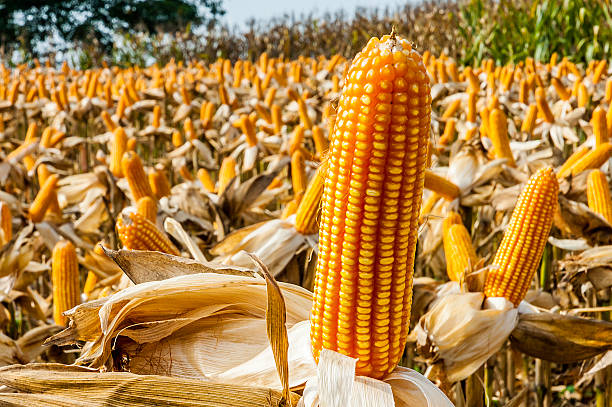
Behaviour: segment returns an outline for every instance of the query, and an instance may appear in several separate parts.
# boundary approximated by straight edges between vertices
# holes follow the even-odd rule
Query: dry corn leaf
[[[511,335],[512,344],[522,352],[528,355],[557,363],[575,363],[593,357],[612,348],[612,323],[605,321],[587,319],[573,316],[550,313],[520,314],[518,323]]]
[[[603,290],[612,286],[612,246],[601,246],[587,250],[582,253],[568,258],[559,262],[561,272],[564,272],[563,280],[583,282],[585,278],[592,283],[596,290]]]
[[[179,406],[238,407],[281,406],[285,405],[282,393],[273,389],[212,383],[200,380],[151,375],[141,376],[131,373],[116,372],[110,373],[101,373],[81,367],[56,364],[33,364],[24,366],[10,366],[0,369],[0,383],[20,393],[0,393],[0,402],[9,404],[35,406],[81,406],[85,407],[138,406],[166,405]],[[291,399],[296,405],[300,397],[292,392]]]
[[[104,248],[105,254],[116,263],[123,272],[128,276],[130,280],[136,284],[148,282],[165,280],[174,277],[193,274],[204,273],[213,273],[234,275],[241,276],[252,277],[256,274],[249,269],[202,262],[158,252],[130,250],[121,250],[115,251]]]
[[[483,293],[479,292],[469,293],[450,294],[440,298],[421,319],[416,327],[417,347],[418,352],[432,362],[442,360],[449,381],[453,382],[464,379],[473,373],[491,356],[499,350],[514,328],[518,320],[518,312],[509,301],[503,298],[485,299]]]
[[[107,363],[112,352],[115,365],[139,374],[163,374],[172,376],[206,378],[213,381],[238,384],[254,384],[281,389],[271,349],[266,340],[265,312],[267,300],[265,279],[212,273],[181,276],[157,282],[148,282],[127,288],[104,299],[79,305],[65,314],[73,321],[68,329],[50,339],[49,343],[62,344],[82,340],[93,341],[92,345],[85,347],[78,361],[99,368]],[[279,283],[287,305],[287,322],[290,343],[288,359],[291,366],[298,365],[302,369],[290,369],[288,382],[293,387],[304,383],[314,370],[314,362],[310,353],[309,337],[301,321],[307,320],[311,304],[311,294],[300,287]],[[258,358],[258,363],[247,363]]]

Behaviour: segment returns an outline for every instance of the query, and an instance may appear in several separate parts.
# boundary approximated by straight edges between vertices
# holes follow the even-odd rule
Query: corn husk
[[[447,378],[451,382],[465,379],[474,372],[490,357],[499,350],[517,324],[518,320],[518,312],[509,301],[504,298],[485,298],[482,292],[469,292],[467,293],[451,293],[438,299],[420,320],[415,330],[418,352],[432,362],[442,360]]]

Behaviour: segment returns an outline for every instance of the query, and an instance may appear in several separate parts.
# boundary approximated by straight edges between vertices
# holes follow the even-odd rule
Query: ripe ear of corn
[[[434,192],[448,200],[451,201],[459,197],[461,192],[458,186],[451,181],[429,170],[425,170],[424,181],[424,187]]]
[[[157,251],[174,255],[180,255],[179,251],[164,233],[158,229],[156,225],[131,208],[125,208],[118,217],[116,224],[118,235],[124,247],[129,250],[140,250]]]
[[[0,202],[0,227],[2,234],[0,241],[2,245],[8,243],[12,238],[12,217],[11,213],[10,208],[6,202]]]
[[[557,178],[561,179],[571,174],[572,169],[576,162],[577,162],[583,157],[590,151],[589,147],[583,144],[570,155],[563,164],[557,171]]]
[[[140,198],[137,202],[136,206],[138,214],[142,215],[146,219],[155,224],[157,220],[157,202],[150,197],[147,196]]]
[[[122,166],[122,171],[128,182],[131,193],[135,202],[145,196],[154,197],[153,193],[150,186],[139,156],[134,151],[129,151],[124,153],[121,164]]]
[[[536,91],[536,105],[537,103],[539,113],[544,117],[545,121],[549,123],[554,123],[554,116],[547,102],[546,97],[545,90],[540,87]]]
[[[532,281],[538,266],[549,235],[556,206],[559,187],[552,168],[548,167],[539,170],[531,177],[519,197],[501,243],[495,255],[485,283],[485,296],[490,297],[505,297],[516,306],[522,301]]]
[[[371,39],[353,61],[345,79],[333,136],[330,145],[329,163],[322,200],[321,221],[319,236],[319,252],[311,317],[311,337],[313,354],[316,360],[324,347],[358,359],[356,374],[380,378],[395,368],[402,354],[407,339],[412,295],[412,276],[429,134],[431,103],[429,79],[421,58],[409,42],[393,35]]]
[[[83,294],[88,298],[95,287],[98,281],[98,277],[94,272],[90,270],[87,275],[86,281],[85,281],[83,289]]]
[[[516,166],[510,146],[508,135],[508,127],[506,115],[501,109],[493,109],[489,116],[489,137],[492,142],[495,155],[498,158],[506,158],[508,161],[508,165],[515,167]]]
[[[298,232],[305,235],[316,233],[318,228],[317,219],[325,182],[324,176],[327,169],[327,163],[323,163],[317,170],[309,183],[297,208],[296,214],[295,227]]]
[[[305,159],[303,153],[299,150],[298,150],[292,154],[291,159],[291,174],[294,197],[295,197],[297,203],[299,203],[302,197],[307,186],[307,177],[305,165]]]
[[[537,117],[537,104],[530,104],[526,113],[523,121],[521,127],[521,132],[525,132],[531,135],[535,126],[536,121]]]
[[[218,177],[218,193],[220,196],[229,184],[232,179],[236,176],[236,162],[234,158],[229,156],[222,161],[221,166]]]
[[[612,225],[612,203],[609,185],[605,175],[602,171],[595,169],[589,173],[587,180],[587,194],[588,206],[592,211],[601,215],[608,223]]]
[[[162,197],[170,195],[171,191],[169,182],[163,170],[160,169],[149,172],[148,177],[149,185],[154,195],[157,199],[161,199]]]
[[[39,191],[29,209],[29,216],[31,221],[35,223],[42,221],[47,210],[50,206],[54,199],[58,199],[55,190],[60,177],[56,174],[53,175],[49,176],[44,184]]]
[[[612,143],[607,142],[598,146],[586,154],[575,163],[572,168],[571,173],[572,175],[576,175],[585,170],[599,168],[609,159],[612,152]]]
[[[113,133],[113,139],[111,147],[109,168],[111,172],[115,177],[119,178],[123,177],[122,163],[121,165],[123,156],[127,149],[127,136],[124,129],[121,127],[116,127]]]
[[[606,112],[600,105],[593,111],[592,120],[593,131],[595,138],[595,145],[598,146],[609,141],[609,136],[607,130]]]
[[[462,223],[460,224],[453,224],[447,228],[443,228],[443,244],[447,266],[447,272],[448,276],[451,281],[461,281],[461,277],[466,271],[470,271],[478,261],[478,260],[469,232]]]
[[[68,241],[61,241],[55,244],[52,254],[52,274],[53,296],[53,315],[55,323],[59,325],[66,325],[66,317],[62,313],[80,304],[80,289],[78,263],[77,255],[74,245]]]
[[[208,192],[214,193],[215,189],[215,185],[209,174],[207,170],[203,168],[200,168],[197,173],[197,177],[204,187]]]

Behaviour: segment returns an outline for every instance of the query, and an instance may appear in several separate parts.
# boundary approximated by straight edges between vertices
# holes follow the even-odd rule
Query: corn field
[[[455,54],[426,50],[400,29],[366,39],[348,60],[342,54],[286,57],[263,52],[250,59],[171,61],[143,68],[111,66],[81,70],[44,61],[0,70],[0,387],[0,404],[36,406],[450,406],[612,406],[612,199],[612,70],[605,59],[576,64],[571,55],[552,54],[544,61],[529,57],[504,66],[489,58],[465,67]]]

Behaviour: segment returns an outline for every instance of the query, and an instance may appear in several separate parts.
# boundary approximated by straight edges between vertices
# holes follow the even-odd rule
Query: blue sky
[[[224,20],[231,25],[235,24],[241,26],[250,18],[261,19],[267,19],[293,13],[298,17],[302,13],[308,13],[312,11],[318,13],[333,12],[341,9],[351,14],[357,7],[376,7],[383,8],[387,6],[394,6],[406,3],[406,0],[342,0],[338,1],[326,0],[225,0],[222,5],[226,10],[226,14]]]

